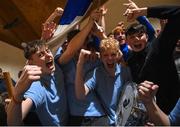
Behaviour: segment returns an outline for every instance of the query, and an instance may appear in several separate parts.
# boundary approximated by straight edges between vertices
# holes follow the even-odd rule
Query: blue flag
[[[70,22],[73,22],[77,16],[84,16],[84,15],[86,12],[92,1],[93,0],[68,0],[68,1],[65,8],[62,16],[59,22],[60,25],[67,25],[72,23]]]
[[[92,3],[92,0],[68,0],[64,9],[64,11],[62,16],[60,20],[59,19],[59,23],[55,32],[52,38],[48,42],[48,44],[53,45],[51,44],[57,43],[59,44],[63,42],[59,42],[66,33],[68,32],[76,25],[82,20],[88,10],[88,9]]]

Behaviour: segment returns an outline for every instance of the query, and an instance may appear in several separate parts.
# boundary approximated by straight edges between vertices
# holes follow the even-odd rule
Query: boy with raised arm
[[[107,118],[104,113],[101,107],[101,106],[92,91],[84,100],[78,100],[75,95],[75,82],[76,70],[77,70],[76,66],[79,56],[79,54],[80,50],[75,53],[77,54],[73,56],[68,62],[64,63],[63,58],[68,58],[63,56],[66,54],[64,54],[67,49],[63,51],[62,47],[60,47],[56,55],[56,58],[60,64],[63,71],[64,77],[65,75],[65,80],[67,93],[69,113],[69,117],[68,126],[102,126],[107,125]],[[97,26],[95,26],[94,22],[96,21],[97,23],[98,19],[102,16],[102,14],[100,10],[95,10],[90,16],[88,23],[86,27],[86,32],[84,29],[80,30],[74,30],[68,33],[67,39],[68,39],[68,46],[69,46],[71,42],[69,42],[70,39],[75,40],[79,43],[83,43],[84,44],[80,47],[88,50],[95,50],[94,42],[89,40],[92,31],[96,30],[96,32],[100,32],[97,30]],[[86,63],[84,69],[83,67],[83,72],[82,76],[86,75],[89,71],[96,67],[99,63],[98,60],[93,60],[95,61],[90,61]]]
[[[139,82],[146,80],[152,81],[160,86],[159,90],[157,93],[157,103],[164,112],[168,114],[173,108],[179,98],[180,90],[180,84],[177,73],[176,67],[174,63],[173,57],[173,53],[176,43],[180,36],[180,26],[179,22],[180,18],[180,13],[179,6],[158,6],[154,7],[150,7],[140,8],[135,9],[127,8],[125,14],[127,17],[127,21],[131,21],[135,20],[138,16],[140,16],[144,15],[148,17],[164,19],[168,19],[168,22],[164,28],[164,29],[157,38],[152,41],[147,52],[144,57],[144,62],[137,73]],[[128,38],[136,40],[134,44],[134,48],[137,50],[140,50],[142,46],[138,46],[140,41],[141,42],[146,42],[145,36],[143,31],[135,32],[140,28],[136,27],[132,27],[132,29],[127,32],[127,38]],[[134,62],[134,66],[138,66],[135,64]]]
[[[167,115],[160,109],[156,103],[154,98],[155,98],[156,93],[159,87],[159,86],[155,84],[152,82],[148,81],[144,81],[139,85],[138,90],[140,99],[143,101],[146,107],[149,118],[156,126],[176,126],[180,125],[180,97],[178,100],[175,107],[173,109],[170,113],[171,114]]]
[[[42,125],[66,125],[67,117],[67,109],[66,94],[64,88],[64,81],[62,72],[60,68],[54,64],[54,58],[49,48],[44,42],[39,40],[34,40],[36,41],[29,42],[24,49],[24,57],[28,60],[28,64],[24,68],[20,78],[16,84],[11,102],[8,106],[7,113],[7,119],[8,125],[22,125],[24,119],[28,113],[32,110],[36,111],[37,114],[40,120]]]
[[[67,118],[68,112],[67,107],[66,92],[64,86],[64,76],[61,71],[60,66],[56,66],[55,62],[58,64],[66,64],[75,54],[80,48],[83,45],[84,41],[78,41],[80,37],[83,40],[83,35],[88,33],[93,25],[93,19],[95,19],[98,14],[94,14],[92,18],[91,22],[89,22],[77,36],[77,38],[72,39],[68,45],[67,48],[63,54],[60,59],[54,60],[52,53],[47,45],[43,41],[39,40],[34,41],[27,43],[24,49],[24,56],[28,61],[28,65],[25,66],[21,76],[17,83],[15,89],[14,87],[14,92],[12,100],[8,106],[7,114],[8,116],[8,125],[23,125],[23,120],[29,112],[31,110],[35,110],[37,113],[42,124],[45,126],[49,125],[54,126],[67,125]]]
[[[119,49],[119,42],[116,40],[112,38],[108,38],[102,40],[99,47],[100,51],[101,64],[93,70],[93,76],[83,78],[82,74],[83,70],[84,64],[89,59],[92,54],[91,52],[84,51],[82,48],[77,65],[75,84],[76,95],[78,99],[84,99],[91,92],[95,92],[98,97],[98,99],[103,106],[105,110],[104,110],[109,119],[109,125],[115,125],[116,119],[116,114],[115,114],[117,107],[122,88],[126,82],[131,80],[130,72],[129,72],[128,68],[118,64],[120,59],[122,58],[122,54]]]

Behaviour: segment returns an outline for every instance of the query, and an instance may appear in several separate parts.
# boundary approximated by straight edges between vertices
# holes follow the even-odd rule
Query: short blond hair
[[[119,51],[119,43],[116,39],[109,37],[108,38],[101,40],[100,46],[99,49],[100,47],[100,52],[102,52],[110,50]]]

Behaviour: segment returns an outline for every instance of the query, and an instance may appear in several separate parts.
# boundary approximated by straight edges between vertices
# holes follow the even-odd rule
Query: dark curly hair
[[[128,27],[125,31],[125,34],[127,38],[127,35],[132,35],[136,33],[146,33],[146,27],[143,25],[138,23],[134,23],[129,26]]]
[[[39,40],[35,40],[30,42],[24,43],[22,45],[24,49],[24,56],[26,59],[30,59],[32,55],[38,51],[38,49],[42,47],[42,46],[46,46],[48,45],[44,42],[46,41]]]

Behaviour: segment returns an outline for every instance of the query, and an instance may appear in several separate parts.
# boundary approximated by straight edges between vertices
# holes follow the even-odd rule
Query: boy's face
[[[119,53],[121,52],[119,52],[115,50],[116,51],[112,50],[106,50],[108,51],[104,51],[100,53],[101,55],[101,59],[106,69],[106,70],[110,70],[115,68],[116,64],[120,59],[122,54]]]
[[[140,33],[135,33],[131,35],[127,35],[126,39],[128,40],[126,40],[128,44],[132,49],[134,52],[139,52],[143,50],[145,48],[148,41],[148,39],[147,34],[143,32],[138,32]]]
[[[36,65],[42,68],[43,75],[44,74],[50,74],[54,72],[55,71],[54,58],[52,53],[48,47],[42,46],[44,47],[39,48],[37,52],[31,56],[31,59],[29,61],[30,64],[35,65]]]
[[[124,31],[118,31],[114,33],[114,38],[119,41],[120,46],[121,45],[125,43],[125,35]]]

